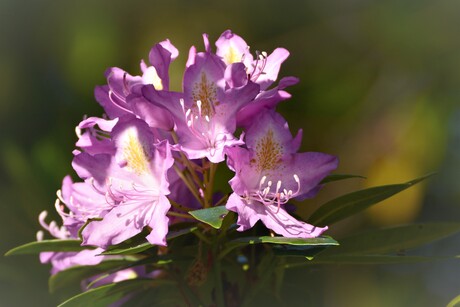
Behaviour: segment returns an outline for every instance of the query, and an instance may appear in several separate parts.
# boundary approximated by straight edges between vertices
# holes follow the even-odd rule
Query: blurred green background
[[[56,192],[64,175],[73,173],[70,164],[76,139],[74,128],[84,115],[99,116],[103,112],[93,98],[93,86],[105,83],[103,73],[107,67],[118,66],[135,75],[139,73],[139,60],[148,58],[150,46],[169,37],[182,53],[171,69],[173,89],[179,89],[189,46],[193,44],[202,50],[201,33],[208,32],[213,43],[225,29],[231,29],[245,39],[253,50],[271,51],[277,47],[286,47],[292,54],[282,67],[281,76],[297,75],[301,80],[300,84],[289,89],[294,98],[280,105],[279,110],[289,121],[292,130],[304,129],[303,150],[327,152],[341,157],[338,172],[364,175],[369,179],[330,184],[318,197],[303,204],[300,213],[306,216],[321,203],[338,195],[368,186],[406,181],[432,171],[439,173],[427,183],[416,187],[355,217],[333,226],[329,233],[337,238],[363,229],[419,221],[460,221],[460,46],[460,1],[432,1],[315,1],[275,0],[193,1],[181,0],[159,1],[48,1],[0,0],[0,205],[0,254],[15,246],[34,240],[38,227],[37,216],[43,210],[52,211]],[[299,292],[284,303],[289,306],[441,306],[460,293],[460,262],[454,260],[418,265],[367,266],[313,266],[287,273],[286,293]],[[50,295],[47,290],[48,266],[42,266],[34,255],[0,258],[0,306],[51,306],[62,300],[58,294]],[[455,236],[420,250],[426,255],[460,255],[459,237]]]

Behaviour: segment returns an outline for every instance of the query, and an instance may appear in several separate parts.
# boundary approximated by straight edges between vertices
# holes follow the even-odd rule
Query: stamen
[[[276,192],[274,193],[278,193],[278,192],[281,187],[282,182],[279,180],[277,183]]]
[[[59,200],[63,203],[65,203],[64,199],[63,199],[61,190],[59,190],[61,189],[57,190],[56,194]]]
[[[197,100],[196,102],[199,114],[201,117],[202,111],[202,104],[201,100]]]
[[[263,184],[264,184],[267,177],[265,176],[263,176],[260,181],[259,186],[259,190],[260,190]]]
[[[39,230],[36,235],[37,242],[38,241],[42,241],[44,237],[44,232],[41,230]]]
[[[300,191],[300,181],[298,176],[295,174],[292,176],[297,184],[297,190],[294,192],[290,189],[283,187],[283,183],[280,179],[276,183],[276,187],[274,191],[271,190],[273,183],[271,180],[268,181],[266,186],[264,186],[267,176],[262,177],[259,183],[259,189],[255,191],[251,192],[246,192],[245,197],[246,200],[249,201],[255,200],[265,205],[277,205],[278,209],[276,213],[279,211],[280,206],[286,204],[289,200],[297,195]]]
[[[80,129],[77,125],[75,128],[75,132],[78,138],[80,139],[82,136],[82,132],[81,127]]]

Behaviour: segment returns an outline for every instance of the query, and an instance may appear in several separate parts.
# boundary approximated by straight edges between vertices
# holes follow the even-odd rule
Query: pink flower
[[[314,196],[319,189],[318,184],[328,173],[337,167],[337,158],[327,154],[311,152],[297,153],[301,138],[301,132],[293,139],[290,133],[286,121],[278,114],[273,111],[267,111],[254,119],[246,134],[246,148],[240,147],[226,148],[229,168],[235,171],[235,176],[229,181],[234,192],[230,197],[226,205],[227,209],[238,213],[238,230],[243,231],[253,227],[258,220],[262,221],[266,227],[283,236],[304,238],[317,237],[327,229],[313,226],[297,220],[286,212],[284,205],[291,199],[302,199]]]
[[[150,127],[140,119],[128,116],[119,119],[110,134],[110,139],[115,149],[114,155],[103,153],[93,155],[83,152],[76,155],[73,166],[81,178],[91,182],[95,188],[105,195],[106,204],[110,207],[102,217],[102,221],[92,221],[82,232],[83,244],[99,246],[105,248],[110,245],[117,244],[141,232],[145,226],[151,227],[151,231],[147,238],[152,244],[166,245],[165,237],[168,231],[168,218],[166,214],[170,207],[169,201],[166,197],[169,193],[167,175],[167,171],[174,164],[169,145],[167,141],[156,142]]]

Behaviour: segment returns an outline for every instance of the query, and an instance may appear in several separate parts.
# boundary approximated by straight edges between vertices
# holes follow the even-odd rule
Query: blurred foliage
[[[299,214],[307,216],[321,203],[352,190],[382,184],[403,182],[431,171],[438,171],[438,175],[429,181],[355,218],[343,221],[331,229],[331,235],[344,234],[361,228],[423,220],[459,220],[460,200],[458,175],[460,171],[460,41],[458,37],[460,3],[452,0],[428,1],[284,1],[238,0],[230,2],[172,0],[168,1],[50,1],[1,0],[0,5],[0,175],[1,215],[0,232],[1,252],[32,240],[39,227],[36,216],[43,210],[53,211],[55,192],[65,174],[73,174],[70,164],[75,140],[74,127],[84,115],[101,115],[102,111],[92,97],[94,85],[105,83],[103,72],[109,66],[119,66],[134,74],[139,72],[138,61],[147,58],[150,46],[169,37],[182,53],[171,69],[172,89],[179,89],[188,46],[193,44],[202,49],[201,33],[209,33],[213,42],[227,27],[244,37],[253,50],[271,50],[279,46],[287,48],[292,54],[281,70],[281,76],[297,75],[302,81],[290,90],[293,99],[280,105],[279,110],[289,120],[292,131],[304,128],[303,150],[325,152],[339,155],[341,162],[338,172],[365,175],[369,180],[353,180],[327,185],[317,198],[307,201]],[[313,305],[368,306],[444,305],[458,294],[460,263],[450,262],[443,264],[310,268],[289,272],[285,291],[302,289],[303,297],[293,297],[286,305],[309,302]],[[35,256],[0,258],[0,306],[54,306],[60,297],[48,295],[46,282],[49,268],[41,265]],[[453,243],[435,246],[433,252],[460,251]],[[221,187],[231,174],[222,172]]]

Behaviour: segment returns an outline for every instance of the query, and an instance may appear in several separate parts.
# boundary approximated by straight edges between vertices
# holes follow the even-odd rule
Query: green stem
[[[219,260],[224,258],[227,254],[236,248],[243,245],[244,244],[240,244],[234,243],[232,244],[228,244],[226,248],[225,248],[218,254],[218,258]]]
[[[251,285],[250,291],[244,296],[242,304],[241,307],[251,306],[251,304],[250,304],[252,300],[260,290],[264,288],[269,279],[277,265],[276,264],[276,259],[272,258],[266,270],[264,270],[259,279],[257,283]],[[274,256],[268,255],[266,256],[268,257],[272,257]]]
[[[216,295],[216,303],[217,307],[225,307],[224,295],[223,288],[222,280],[221,263],[220,259],[217,256],[217,247],[215,247],[214,250],[214,257],[213,266],[214,280]]]
[[[178,274],[172,269],[170,272],[177,283],[178,289],[179,287],[179,292],[181,293],[184,298],[185,302],[188,306],[204,306],[204,305],[200,300],[199,298],[188,285],[183,279],[182,275]]]
[[[212,242],[204,235],[197,229],[196,229],[191,232],[195,235],[201,240],[209,245],[212,245]]]

